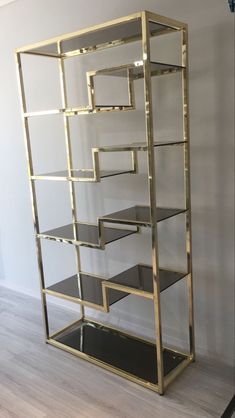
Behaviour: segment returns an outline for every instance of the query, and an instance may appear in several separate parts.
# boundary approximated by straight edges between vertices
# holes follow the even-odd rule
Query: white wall
[[[0,284],[38,296],[38,279],[28,181],[13,50],[17,47],[145,9],[189,23],[190,57],[191,160],[192,170],[193,253],[197,351],[230,364],[233,360],[234,304],[233,249],[233,144],[234,40],[233,17],[229,10],[226,0],[157,0],[137,0],[130,2],[119,0],[97,0],[93,5],[77,0],[43,0],[39,1],[19,0],[0,9],[0,48],[1,52],[0,81],[1,100],[0,105],[0,188],[1,192],[0,219]],[[141,174],[104,180],[100,185],[77,185],[81,219],[94,221],[96,216],[130,206],[132,202],[147,203],[146,164],[141,156]],[[88,117],[77,119],[72,127],[83,147],[78,159],[83,166],[90,166],[89,147],[94,144],[120,143],[143,138],[144,130],[140,85],[137,89],[139,111],[122,114],[97,115],[88,121]],[[149,262],[149,235],[145,232],[135,241],[131,237],[110,245],[105,252],[82,249],[84,269],[109,276],[132,265],[138,260]],[[42,172],[46,167],[60,168],[63,164],[63,137],[60,130],[60,121],[32,121],[32,128],[35,138],[34,151],[41,163]],[[44,184],[38,184],[38,193],[41,198],[40,212],[42,229],[57,226],[70,220],[67,185],[63,184]],[[164,338],[175,344],[186,339],[185,328],[186,323],[185,288],[183,282],[166,292],[163,298]],[[131,323],[143,333],[148,334],[147,329],[153,330],[152,311],[148,302],[131,297],[116,305],[111,314],[111,321],[131,327]],[[43,245],[47,275],[51,281],[74,273],[73,247],[45,241]],[[169,193],[175,203],[177,196],[174,172],[181,157],[171,152],[159,154],[157,167],[162,175],[159,187],[160,201],[164,201]],[[172,111],[177,95],[165,102],[165,96],[177,87],[177,81],[154,81],[164,110],[158,120],[158,134],[166,137],[176,132],[170,120],[176,122],[175,113],[168,120],[165,110]],[[176,265],[181,246],[169,249],[169,242],[176,243],[177,229],[181,225],[174,223],[168,226],[161,226],[160,234],[162,263]],[[31,93],[37,94],[38,100],[44,98],[38,79],[48,74],[55,64],[37,58],[42,65],[37,69],[34,57],[28,76],[31,83]],[[47,108],[56,98],[56,79],[52,79],[47,88]],[[112,53],[101,54],[99,67],[103,66],[104,60],[114,63],[120,59],[116,48]],[[91,54],[80,68],[97,68],[96,56]],[[128,62],[135,58],[138,49],[132,45],[126,49],[125,56]],[[165,180],[167,162],[170,169],[169,180]],[[75,74],[79,64],[74,64],[70,70]],[[52,138],[51,134],[56,125],[58,129]],[[164,51],[160,45],[156,52]],[[31,101],[31,105],[36,107],[36,102]],[[98,202],[94,210],[94,201]]]

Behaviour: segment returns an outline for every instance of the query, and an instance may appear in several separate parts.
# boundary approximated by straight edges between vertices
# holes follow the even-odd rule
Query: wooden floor
[[[149,418],[220,417],[232,396],[234,390],[232,380],[227,371],[223,368],[206,363],[201,359],[186,369],[180,377],[169,387],[165,396],[160,396],[86,362],[51,346],[46,345],[43,340],[40,302],[33,298],[0,287],[0,418]],[[61,310],[53,306],[58,322],[62,315]]]

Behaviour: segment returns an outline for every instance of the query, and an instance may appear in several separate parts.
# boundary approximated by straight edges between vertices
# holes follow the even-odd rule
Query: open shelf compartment
[[[158,381],[157,374],[156,347],[153,343],[147,342],[139,338],[131,336],[119,331],[90,320],[85,320],[71,326],[59,333],[54,337],[49,338],[48,342],[74,354],[91,361],[96,364],[109,369],[118,374],[124,373],[135,379],[139,379],[149,385],[157,385]],[[187,360],[187,356],[168,349],[164,347],[163,352],[164,375],[165,377]]]
[[[82,272],[78,275],[74,275],[50,286],[45,289],[44,293],[76,302],[87,306],[91,306],[97,309],[107,311],[104,307],[108,305],[110,306],[119,301],[130,294],[136,294],[148,298],[153,298],[153,286],[152,267],[147,265],[138,264],[125,271],[120,273],[109,279]],[[165,269],[159,269],[160,281],[160,291],[162,292],[185,277],[188,274],[184,272],[178,272]],[[102,287],[107,288],[108,292],[108,301],[104,301],[102,291]],[[79,284],[80,279],[81,297],[80,299]]]

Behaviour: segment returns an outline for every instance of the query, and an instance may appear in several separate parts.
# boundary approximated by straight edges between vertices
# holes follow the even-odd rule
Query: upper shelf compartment
[[[68,57],[96,51],[136,41],[141,39],[142,32],[141,25],[141,19],[142,13],[140,12],[121,19],[117,19],[105,23],[57,37],[41,42],[21,48],[17,49],[17,52],[21,52],[56,57]],[[182,23],[168,19],[166,24],[162,17],[148,12],[150,22],[149,24],[151,36],[156,36],[182,29]],[[58,53],[58,43],[60,43],[61,49],[61,54]]]

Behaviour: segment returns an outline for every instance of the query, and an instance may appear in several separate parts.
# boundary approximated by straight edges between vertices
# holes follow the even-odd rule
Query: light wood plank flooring
[[[192,365],[169,387],[165,396],[160,396],[73,356],[44,343],[43,338],[40,302],[36,299],[0,287],[0,418],[7,418],[149,418],[220,417],[233,394],[233,383],[228,371],[221,367],[210,364],[199,358],[196,363]],[[62,318],[63,312],[57,307],[53,307],[55,316],[58,320]]]

